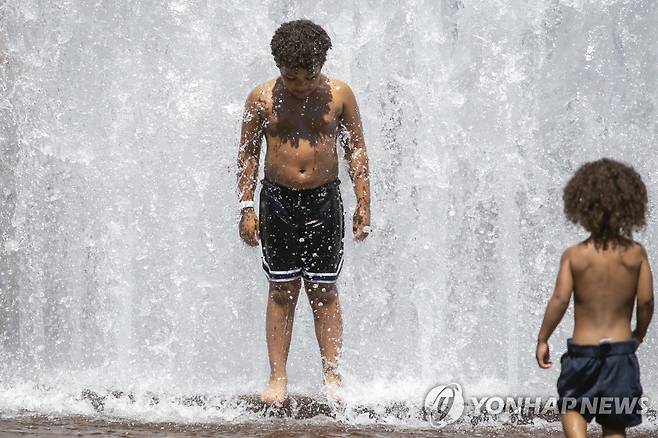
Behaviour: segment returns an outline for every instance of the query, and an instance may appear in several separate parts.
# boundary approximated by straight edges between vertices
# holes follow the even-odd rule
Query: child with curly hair
[[[353,219],[353,233],[356,240],[364,240],[370,232],[370,193],[367,155],[356,98],[348,85],[321,72],[331,41],[324,28],[308,20],[296,20],[281,24],[272,37],[270,50],[281,75],[256,86],[246,98],[238,160],[238,181],[241,209],[239,233],[246,244],[256,246],[260,237],[262,248],[262,266],[269,282],[269,294],[266,315],[266,335],[271,372],[268,385],[261,395],[262,402],[279,404],[285,399],[287,381],[286,366],[297,300],[303,282],[314,316],[316,335],[322,359],[324,378],[329,399],[340,401],[341,380],[338,364],[342,341],[342,319],[336,284],[343,262],[344,227],[336,145],[338,139],[342,140],[357,201]],[[254,208],[254,192],[257,182],[261,142],[264,137],[267,145],[258,216]]]
[[[653,313],[653,295],[652,276],[647,254],[643,247],[632,239],[632,232],[644,226],[647,202],[647,192],[639,174],[631,167],[611,159],[603,159],[581,166],[563,190],[564,210],[568,220],[581,226],[591,234],[586,240],[568,248],[562,255],[554,293],[549,300],[537,340],[536,359],[540,368],[551,368],[548,340],[565,313],[573,293],[574,297],[575,317],[574,333],[567,343],[567,351],[561,358],[561,373],[557,383],[563,428],[567,437],[586,437],[586,424],[595,418],[602,425],[604,437],[625,437],[625,428],[640,424],[642,407],[639,399],[642,395],[639,366],[635,352],[644,339]],[[630,331],[634,302],[637,307],[637,322],[635,330]]]

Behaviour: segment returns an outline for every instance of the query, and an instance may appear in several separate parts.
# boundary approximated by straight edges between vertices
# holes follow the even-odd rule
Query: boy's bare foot
[[[342,380],[339,374],[334,370],[327,370],[324,374],[327,396],[330,402],[340,403],[343,401],[342,386]]]
[[[285,400],[286,392],[287,380],[284,376],[280,378],[271,378],[266,389],[261,393],[260,398],[261,401],[268,404],[281,404]]]

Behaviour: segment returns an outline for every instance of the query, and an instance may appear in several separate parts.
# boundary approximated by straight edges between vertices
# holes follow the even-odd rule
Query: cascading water
[[[395,400],[419,407],[431,386],[454,381],[462,384],[467,395],[553,395],[559,368],[558,360],[572,327],[570,311],[552,339],[554,369],[539,371],[534,360],[534,344],[544,306],[551,292],[561,251],[585,235],[563,219],[561,189],[578,164],[605,156],[629,162],[644,176],[652,203],[658,196],[656,145],[658,90],[658,5],[654,1],[462,0],[385,2],[208,0],[76,1],[3,0],[0,4],[0,145],[1,149],[0,270],[0,411],[25,409],[61,413],[94,413],[83,391],[132,393],[133,400],[107,400],[105,412],[151,419],[234,417],[238,412],[215,414],[175,402],[177,396],[208,394],[219,399],[261,391],[268,375],[264,330],[266,286],[257,251],[238,240],[235,174],[242,104],[251,87],[277,74],[269,49],[270,36],[281,22],[307,16],[325,27],[334,41],[324,72],[350,83],[359,100],[372,169],[373,235],[363,244],[346,239],[346,262],[339,284],[345,323],[343,366],[349,402],[381,406]],[[321,389],[320,361],[307,303],[299,301],[289,362],[290,392],[314,395]],[[639,352],[645,395],[658,398],[656,329]],[[658,219],[652,209],[647,230],[637,237],[658,261]],[[347,219],[351,219],[354,199],[344,167],[342,173]],[[173,403],[148,404],[154,395]]]

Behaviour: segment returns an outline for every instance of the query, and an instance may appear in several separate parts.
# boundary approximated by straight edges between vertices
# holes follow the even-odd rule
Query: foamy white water
[[[112,2],[9,0],[0,3],[0,171],[0,288],[0,411],[95,413],[83,391],[170,395],[175,402],[156,406],[117,398],[104,412],[147,419],[204,419],[208,411],[175,403],[176,397],[204,393],[220,399],[259,392],[268,374],[264,332],[266,286],[257,249],[248,248],[238,239],[235,176],[241,106],[250,88],[277,73],[268,48],[272,33],[282,21],[307,16],[325,27],[334,41],[324,72],[349,83],[359,99],[372,171],[374,233],[365,244],[346,239],[346,262],[339,284],[345,323],[343,366],[350,402],[375,405],[398,400],[418,408],[431,386],[456,380],[468,395],[554,395],[560,357],[572,327],[570,311],[551,341],[556,368],[541,372],[534,362],[534,342],[562,249],[585,235],[563,219],[561,189],[580,163],[605,156],[630,162],[644,177],[652,204],[657,197],[658,5],[653,1],[439,1],[367,2],[120,0]],[[321,387],[320,361],[307,302],[300,299],[289,363],[290,391],[317,396]],[[652,400],[658,397],[658,332],[653,327],[639,353],[644,391]],[[647,230],[639,236],[655,264],[658,259],[658,219],[652,206]],[[342,174],[347,219],[351,219],[354,199],[344,167]]]

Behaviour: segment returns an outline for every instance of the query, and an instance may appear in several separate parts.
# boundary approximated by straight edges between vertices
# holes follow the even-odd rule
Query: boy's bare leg
[[[586,435],[587,424],[585,419],[580,413],[576,411],[568,410],[562,415],[561,419],[563,426],[563,428],[566,438],[586,438],[587,434]]]
[[[342,317],[336,284],[305,282],[305,286],[314,317],[315,331],[322,360],[324,377],[327,388],[328,396],[336,401],[341,399],[340,392],[342,385],[342,380],[337,368],[342,345]]]
[[[266,316],[266,332],[269,360],[271,372],[268,385],[260,397],[263,402],[270,403],[281,403],[285,398],[287,382],[286,367],[292,332],[295,308],[300,291],[301,281],[297,279],[289,282],[270,282]]]
[[[605,427],[603,427],[602,436],[602,437],[611,438],[624,438],[626,437],[626,433],[625,429],[613,429]]]

